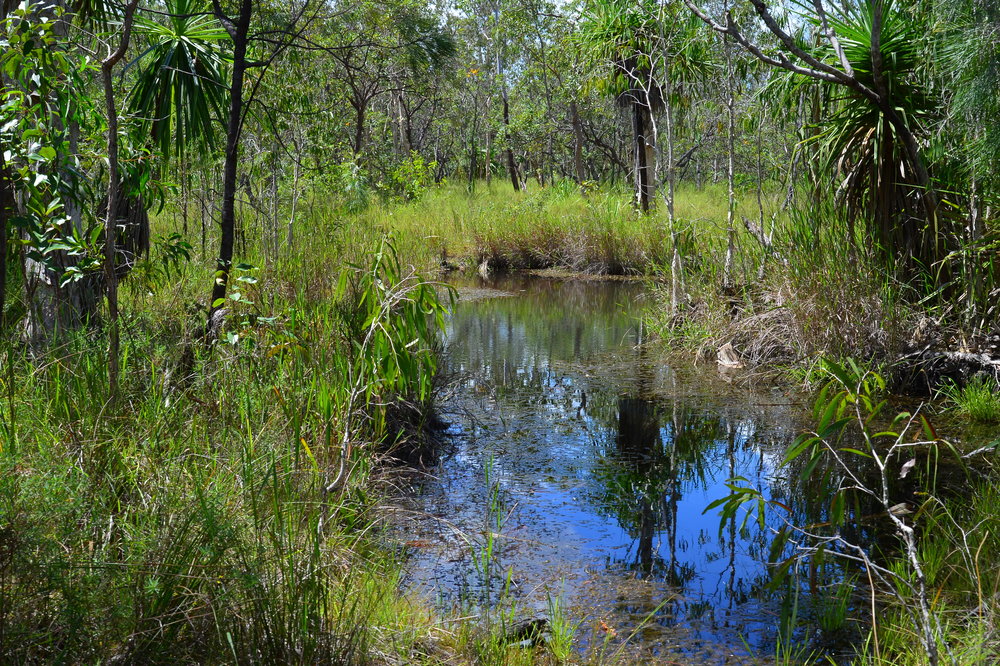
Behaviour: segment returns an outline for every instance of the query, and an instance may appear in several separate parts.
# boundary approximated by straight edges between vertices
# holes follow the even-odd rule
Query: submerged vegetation
[[[462,621],[438,617],[427,601],[403,594],[400,550],[383,533],[381,473],[392,465],[431,466],[440,454],[440,336],[454,292],[435,282],[442,274],[548,270],[642,279],[653,294],[644,321],[662,347],[757,378],[831,380],[817,400],[816,429],[790,450],[783,470],[827,494],[813,499],[824,520],[776,529],[771,586],[789,600],[776,653],[790,663],[825,647],[797,630],[799,592],[808,586],[814,608],[803,613],[829,636],[853,622],[869,638],[845,659],[874,664],[986,663],[997,660],[1000,527],[992,509],[1000,490],[991,443],[966,451],[915,408],[891,420],[886,394],[944,395],[957,412],[981,423],[1000,421],[996,169],[999,12],[991,4],[964,0],[855,0],[813,3],[580,0],[343,1],[0,1],[0,660],[12,662],[535,663],[574,661],[578,620],[553,596],[545,620],[517,618],[510,598],[490,599]],[[735,477],[717,505],[731,521],[784,509]],[[504,527],[498,489],[489,505],[478,562],[482,577],[496,580],[493,539]],[[610,629],[585,657],[598,662],[628,659]],[[664,477],[639,494],[663,496],[678,470],[661,465]],[[831,558],[850,561],[829,580],[823,574]],[[620,400],[619,421],[639,404]]]

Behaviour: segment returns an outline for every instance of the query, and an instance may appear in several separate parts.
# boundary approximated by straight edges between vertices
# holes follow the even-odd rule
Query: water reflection
[[[739,476],[790,506],[791,488],[776,472],[785,446],[794,432],[798,408],[778,393],[755,396],[732,392],[708,373],[682,373],[650,356],[635,318],[643,291],[637,285],[535,280],[495,282],[490,287],[508,290],[513,296],[459,304],[449,323],[446,368],[460,380],[447,403],[454,451],[443,459],[435,479],[421,485],[411,507],[420,518],[404,527],[412,547],[411,581],[447,603],[481,604],[492,581],[477,574],[471,563],[486,520],[489,491],[483,476],[487,465],[503,499],[504,517],[495,557],[498,571],[511,571],[511,592],[524,605],[544,608],[545,593],[562,591],[578,616],[601,621],[625,633],[643,623],[641,638],[653,654],[684,652],[707,664],[750,649],[770,651],[781,604],[760,593],[767,578],[766,560],[774,525],[749,521],[743,529],[735,519],[720,527],[718,516],[702,513],[709,503],[727,493],[726,480]]]

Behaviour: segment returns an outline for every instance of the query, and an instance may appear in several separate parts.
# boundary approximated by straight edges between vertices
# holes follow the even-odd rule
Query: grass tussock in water
[[[955,411],[968,417],[975,422],[993,424],[1000,422],[1000,387],[995,379],[980,375],[974,377],[963,386],[951,383],[942,388],[941,392]]]

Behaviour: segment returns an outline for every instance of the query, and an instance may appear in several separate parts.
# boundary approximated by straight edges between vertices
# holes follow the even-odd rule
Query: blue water
[[[649,348],[638,317],[649,296],[637,284],[514,278],[485,285],[509,293],[502,297],[460,300],[447,328],[446,371],[454,380],[442,403],[450,424],[442,462],[414,487],[398,531],[410,551],[409,584],[445,606],[472,612],[516,603],[516,615],[546,614],[550,597],[559,597],[579,626],[580,649],[627,643],[646,655],[704,663],[735,663],[772,652],[782,597],[763,588],[769,579],[766,561],[777,518],[761,527],[755,520],[721,523],[717,512],[704,513],[708,503],[727,494],[726,480],[740,476],[772,498],[792,507],[796,490],[778,471],[783,452],[801,424],[798,400],[771,389],[755,392],[729,384],[716,368],[672,367]],[[494,535],[493,557],[482,565],[488,532]]]

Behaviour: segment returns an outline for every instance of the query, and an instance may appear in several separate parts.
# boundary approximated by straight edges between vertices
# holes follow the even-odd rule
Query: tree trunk
[[[23,333],[26,340],[33,345],[40,344],[57,331],[75,328],[90,322],[96,311],[98,296],[101,290],[101,277],[90,273],[61,285],[61,281],[69,268],[78,264],[77,258],[64,250],[48,253],[49,267],[25,253],[23,265],[27,312]],[[68,220],[60,231],[67,236],[74,234],[84,235],[83,216],[79,202],[72,195],[63,199],[63,206]],[[63,125],[68,136],[68,155],[61,156],[63,165],[72,161],[78,156],[79,126],[74,118],[53,118],[54,124]],[[63,40],[69,40],[69,18],[67,13],[57,17],[49,16],[56,24],[56,33]]]
[[[13,183],[4,156],[4,152],[0,150],[0,335],[2,335],[5,325],[7,264],[8,250],[8,225],[15,212],[15,205]]]
[[[206,327],[206,333],[211,339],[218,319],[215,315],[224,306],[232,264],[235,226],[235,202],[237,186],[237,171],[243,108],[243,90],[247,62],[246,58],[250,20],[253,8],[253,0],[240,0],[240,11],[235,24],[222,14],[218,0],[214,0],[216,14],[229,33],[233,41],[232,75],[230,93],[230,105],[227,128],[227,140],[224,166],[220,248],[210,303],[210,314]]]
[[[355,109],[356,117],[356,123],[353,150],[356,157],[360,156],[363,148],[364,138],[364,127],[366,112],[366,104],[363,102],[358,102],[353,105]]]
[[[119,321],[116,262],[116,239],[121,189],[118,154],[118,116],[114,97],[113,78],[113,70],[126,53],[130,39],[134,14],[139,0],[130,0],[125,9],[121,40],[117,49],[102,62],[101,67],[107,117],[108,133],[107,145],[109,170],[109,188],[107,217],[105,225],[105,276],[110,326],[108,359],[109,367],[109,396],[114,401],[118,388],[119,364]]]
[[[735,74],[732,59],[731,45],[728,36],[724,39],[727,87],[726,96],[727,120],[727,248],[723,276],[723,286],[727,289],[732,288],[732,270],[735,252],[735,211],[736,205],[734,184],[735,150]]]
[[[584,187],[585,175],[583,157],[583,144],[584,140],[581,120],[575,99],[570,104],[571,117],[574,135],[574,164],[577,181],[582,193],[586,195],[586,191]]]
[[[638,206],[643,213],[649,213],[651,201],[650,192],[650,179],[648,158],[649,154],[647,138],[649,113],[648,108],[636,100],[632,103],[633,113],[633,124],[635,143],[635,162],[636,194]]]
[[[396,96],[397,130],[401,157],[407,158],[410,153],[412,144],[411,139],[411,131],[409,119],[406,109],[404,93],[400,85],[400,89]]]
[[[294,144],[296,149],[296,153],[293,166],[293,184],[291,198],[291,208],[289,221],[287,227],[286,240],[287,254],[290,255],[294,247],[294,231],[299,194],[299,187],[301,172],[301,160],[300,141],[296,140]]]
[[[505,137],[507,146],[506,151],[508,171],[513,187],[515,191],[520,191],[521,187],[513,151],[511,144],[510,127],[509,102],[505,83],[503,85],[503,117],[505,129]]]
[[[671,100],[672,91],[668,80],[666,94],[664,95],[667,136],[667,202],[668,224],[672,245],[671,272],[671,316],[676,315],[681,300],[682,280],[682,260],[675,214],[675,199],[676,175],[674,153],[674,146],[675,134],[673,108]]]

